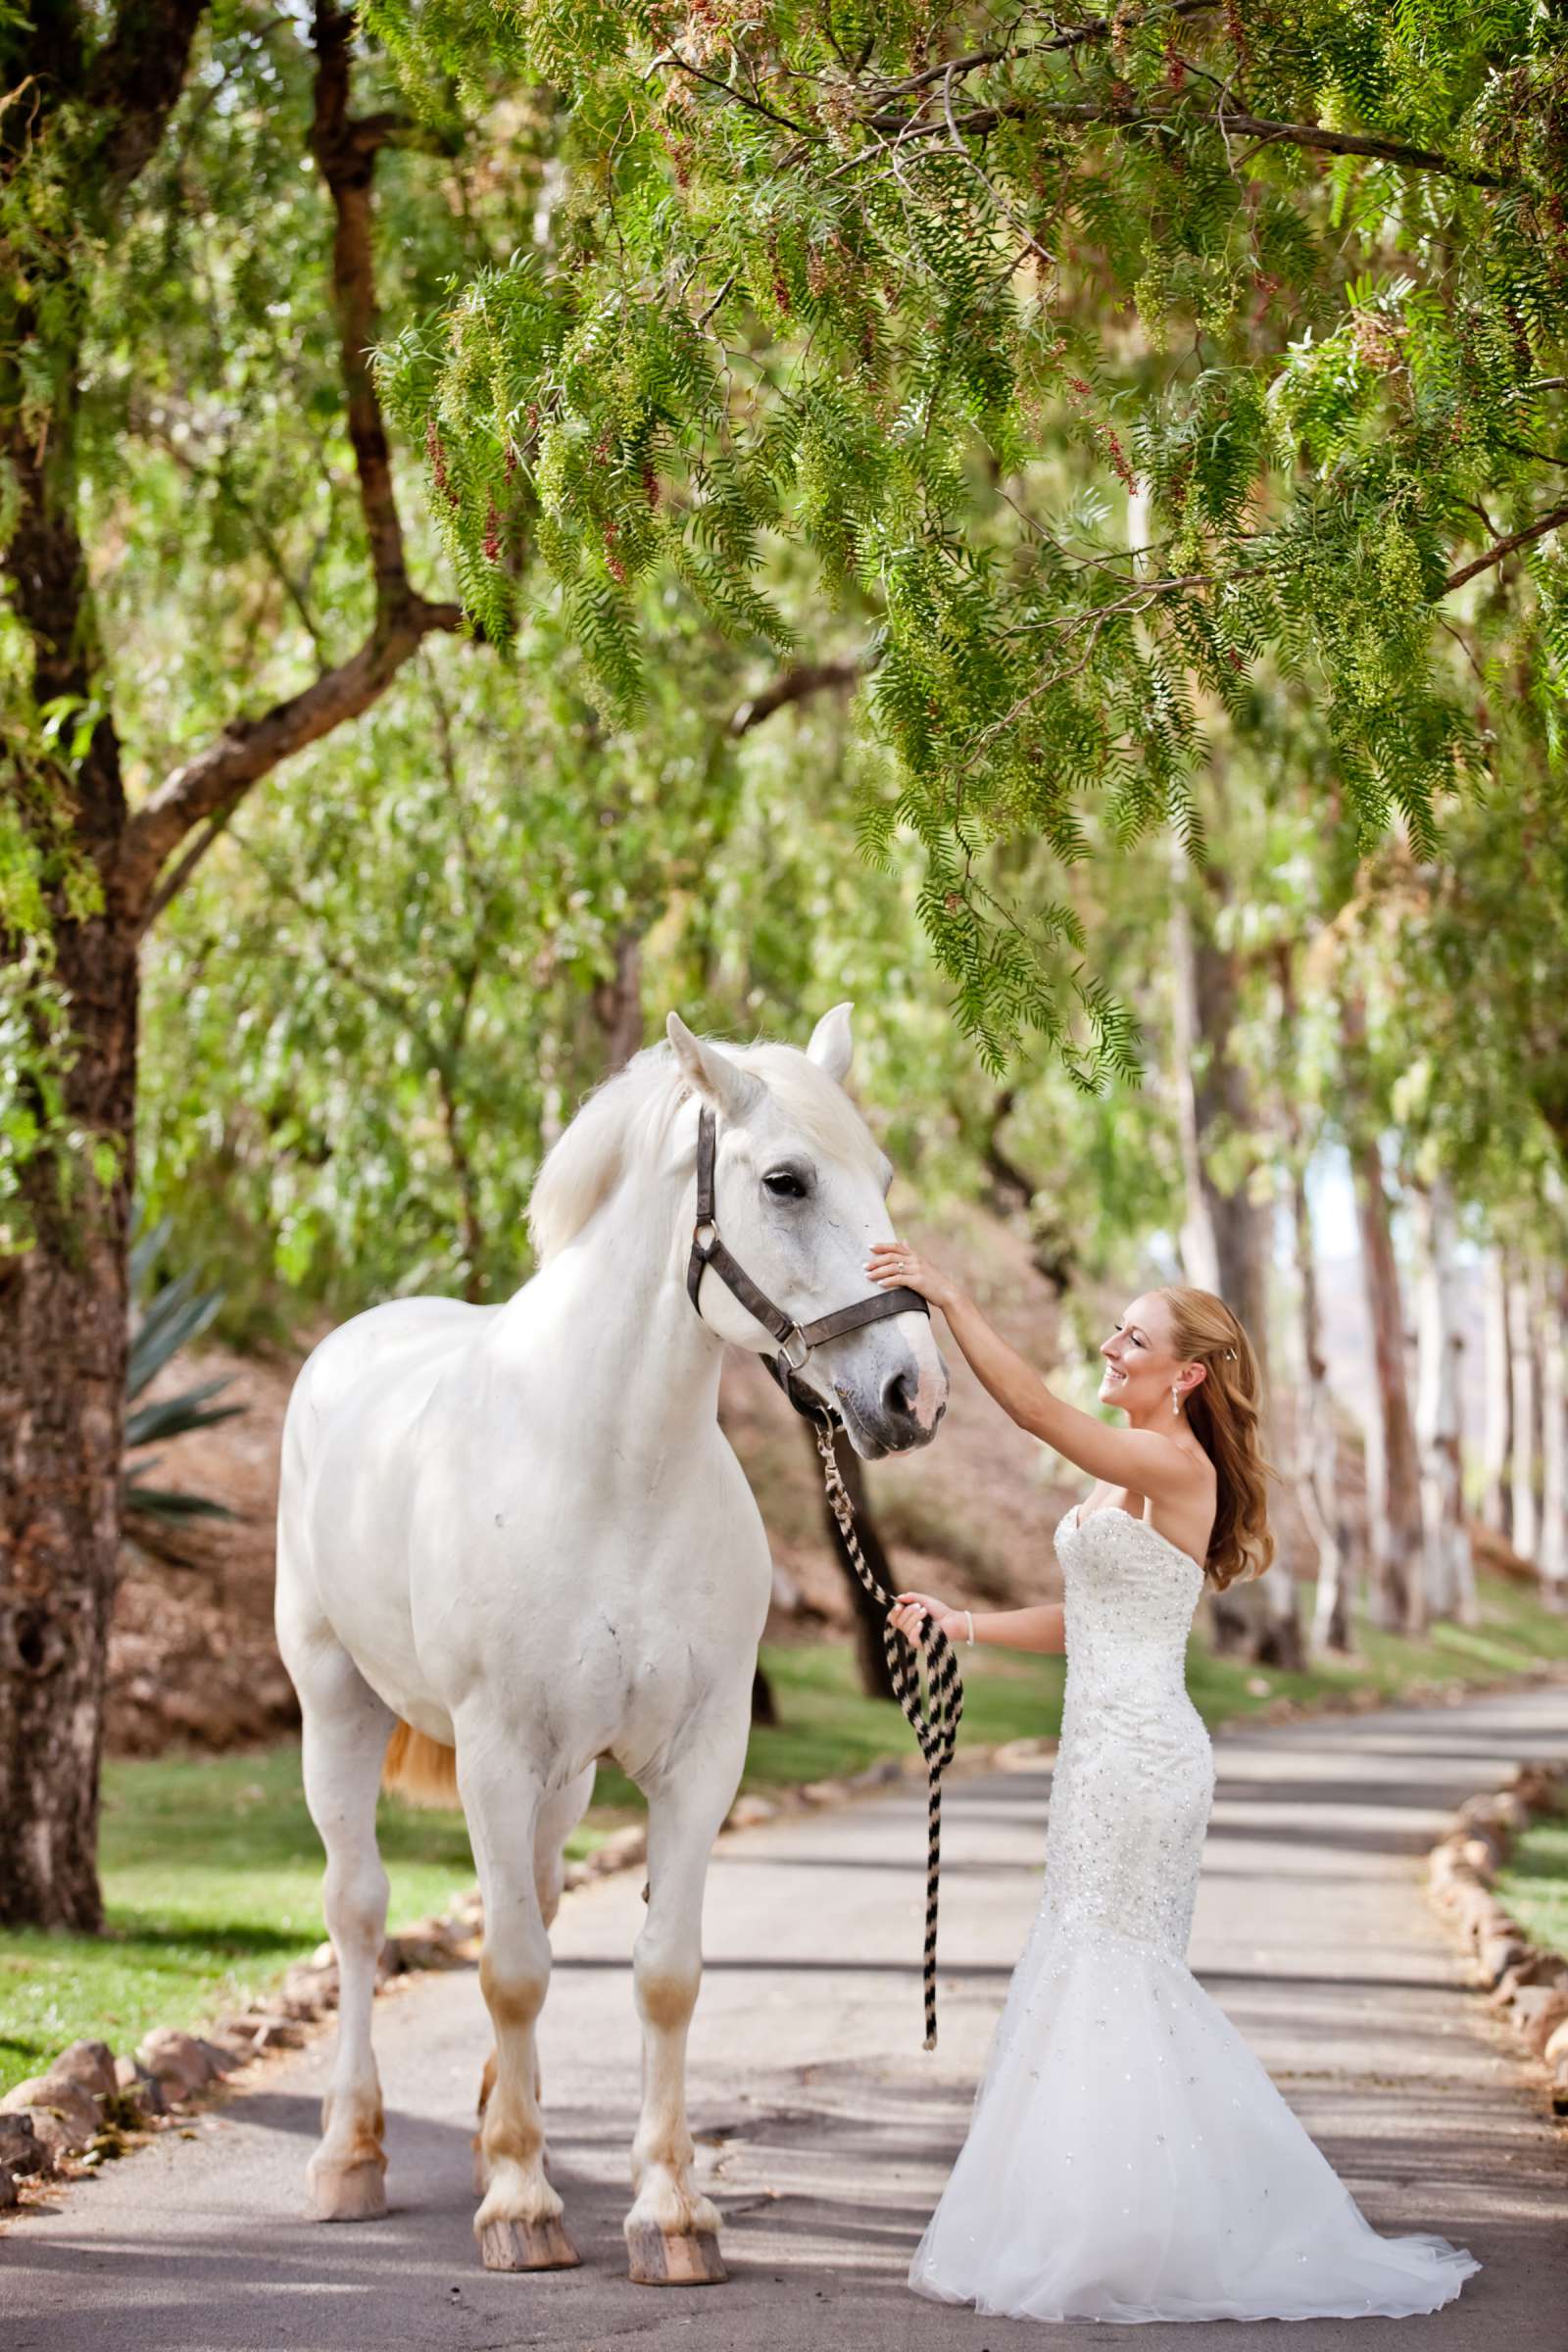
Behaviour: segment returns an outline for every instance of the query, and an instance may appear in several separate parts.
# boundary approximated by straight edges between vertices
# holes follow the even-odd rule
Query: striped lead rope
[[[894,1691],[925,1757],[928,1782],[928,1862],[923,1966],[925,2049],[936,2047],[936,1960],[940,1863],[941,1779],[953,1757],[964,1697],[953,1644],[929,1617],[923,1621],[918,1644],[912,1643],[884,1617],[883,1638]],[[866,1591],[887,1608],[893,1602],[867,1566],[855,1528],[854,1507],[839,1471],[832,1426],[824,1416],[812,1414],[813,1429],[822,1463],[828,1499],[854,1568]]]

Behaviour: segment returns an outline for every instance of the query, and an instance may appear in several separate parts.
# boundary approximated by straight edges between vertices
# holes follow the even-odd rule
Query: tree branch
[[[1001,63],[1025,64],[1033,57],[1107,41],[1115,28],[1112,18],[1088,19],[1075,25],[1067,26],[1049,37],[1016,47],[1004,44],[960,56],[948,64],[938,64],[898,81],[879,85],[877,98],[906,95],[951,76],[959,78],[988,66]],[[1172,0],[1172,5],[1158,11],[1158,21],[1189,18],[1213,12],[1221,0]]]
[[[1048,121],[1116,128],[1200,126],[1259,139],[1263,144],[1286,143],[1336,155],[1356,156],[1435,172],[1479,187],[1499,190],[1513,183],[1493,172],[1429,150],[1365,135],[1269,120],[1225,108],[1209,116],[1188,108],[1121,110],[1097,100],[1075,101],[1019,100],[970,110],[955,119],[956,131],[979,136],[1007,121]],[[888,114],[864,117],[866,128],[912,138],[937,136],[946,125],[935,122],[914,130],[908,115]]]
[[[157,149],[183,87],[193,38],[207,0],[122,0],[111,32],[92,57],[83,77],[83,96],[88,109],[106,123],[100,152],[104,168],[102,191],[113,201],[128,189]]]
[[[1561,505],[1515,532],[1497,540],[1485,554],[1447,575],[1441,593],[1445,595],[1486,570],[1503,562],[1511,553],[1568,522],[1568,505]]]
[[[1383,139],[1306,125],[1273,122],[1227,109],[1213,118],[1213,126],[1271,143],[1288,143],[1332,154],[1367,158],[1441,174],[1478,187],[1499,190],[1512,183],[1480,167],[1468,165],[1437,152]]]
[[[823,144],[820,136],[773,109],[757,97],[738,88],[730,82],[707,73],[684,57],[672,46],[652,61],[648,73],[671,63],[690,77],[713,89],[748,111],[790,130],[798,137],[813,145]]]
[[[861,660],[846,657],[811,664],[798,664],[786,670],[754,697],[736,707],[725,731],[733,738],[741,737],[772,716],[780,709],[827,689],[853,687],[866,672],[868,664]]]
[[[198,865],[227,827],[235,809],[236,803],[227,802],[186,842],[178,858],[159,882],[150,899],[143,921],[143,929],[149,927],[185,886]]]
[[[396,626],[376,630],[349,660],[322,674],[301,693],[280,702],[257,718],[232,721],[217,740],[166,779],[128,821],[121,855],[121,878],[129,898],[151,907],[158,871],[194,824],[231,808],[254,783],[285,760],[371,707],[429,631],[461,627],[461,607],[431,605],[413,597]]]
[[[326,0],[318,0],[312,27],[318,67],[310,145],[334,207],[332,292],[337,320],[348,427],[374,578],[375,620],[357,653],[256,717],[231,721],[214,742],[167,778],[130,818],[121,846],[119,878],[130,904],[141,907],[143,926],[174,896],[244,793],[271,768],[370,707],[428,634],[463,627],[461,606],[426,602],[409,583],[386,431],[368,361],[376,326],[371,200],[375,155],[403,130],[401,119],[385,113],[356,121],[349,112],[352,19]],[[205,821],[210,829],[198,853],[186,858],[160,890],[159,871],[192,827]]]
[[[371,199],[375,156],[386,135],[384,116],[357,123],[349,112],[353,19],[326,0],[317,0],[312,32],[318,61],[310,146],[335,210],[331,295],[337,316],[348,425],[371,554],[378,618],[386,620],[409,594],[401,528],[393,491],[390,450],[368,357],[375,339],[376,312],[373,265]]]

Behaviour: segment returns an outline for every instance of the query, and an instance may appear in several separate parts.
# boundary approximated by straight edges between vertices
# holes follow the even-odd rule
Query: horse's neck
[[[678,1203],[657,1183],[643,1189],[623,1184],[573,1241],[503,1307],[493,1336],[502,1353],[547,1351],[552,1380],[570,1397],[575,1417],[589,1416],[661,1449],[711,1427],[716,1419],[722,1344],[695,1312],[684,1286],[687,1240],[676,1234]]]

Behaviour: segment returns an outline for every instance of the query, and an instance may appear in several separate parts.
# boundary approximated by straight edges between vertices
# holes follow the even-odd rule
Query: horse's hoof
[[[633,2224],[626,2229],[631,2282],[655,2285],[691,2285],[725,2282],[729,2275],[720,2256],[717,2237],[713,2232],[663,2233],[651,2224]]]
[[[498,2221],[485,2225],[478,2232],[481,2259],[486,2270],[505,2272],[527,2272],[579,2266],[580,2257],[558,2217],[543,2222]]]
[[[360,2222],[383,2218],[387,2211],[384,2182],[385,2159],[367,2159],[341,2169],[324,2170],[309,2178],[312,2217],[318,2222]]]

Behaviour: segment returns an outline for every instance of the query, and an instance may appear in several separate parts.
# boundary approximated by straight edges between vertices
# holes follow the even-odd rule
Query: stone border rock
[[[1548,2069],[1552,2112],[1568,2118],[1568,1956],[1535,1945],[1494,1891],[1494,1881],[1515,1837],[1539,1817],[1568,1813],[1568,1766],[1534,1763],[1514,1766],[1501,1789],[1473,1796],[1460,1806],[1451,1827],[1429,1854],[1427,1887],[1430,1901],[1461,1940],[1470,1959],[1472,1982],[1487,1990],[1489,2003],[1527,2051]]]
[[[161,2027],[148,2032],[133,2055],[118,2057],[103,2041],[80,2040],[60,2054],[43,2076],[21,2082],[0,2099],[0,2211],[25,2204],[56,2181],[82,2179],[150,2134],[186,2122],[185,2110],[226,2077],[278,2049],[298,2047],[307,2039],[307,2027],[336,2004],[337,1975],[329,1944],[321,1944],[310,1961],[297,1963],[245,2009],[224,2015],[202,2035]],[[424,1920],[385,1942],[378,1967],[378,1984],[415,1971],[472,1964],[478,1957],[478,1897],[466,1895],[449,1914]]]

